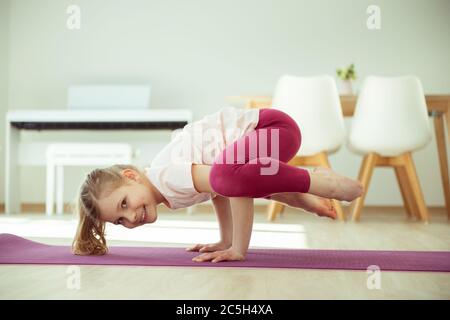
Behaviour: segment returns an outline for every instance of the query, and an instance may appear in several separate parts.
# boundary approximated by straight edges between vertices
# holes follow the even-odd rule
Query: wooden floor
[[[450,299],[450,273],[404,272],[381,271],[381,288],[370,290],[367,286],[368,273],[363,271],[311,270],[298,269],[218,268],[80,266],[80,289],[70,289],[67,284],[72,271],[67,266],[0,265],[0,299],[203,299]],[[359,223],[330,221],[304,212],[289,209],[273,223],[266,225],[264,212],[257,212],[255,219],[255,231],[252,238],[252,247],[269,247],[272,238],[275,247],[326,249],[432,250],[450,250],[450,225],[442,209],[431,209],[431,222],[427,224],[408,220],[401,208],[366,208]],[[109,243],[123,245],[184,246],[202,239],[213,240],[218,233],[213,212],[198,212],[188,216],[185,212],[161,213],[158,222],[146,229],[141,242],[127,236],[135,234],[141,236],[138,230],[111,229],[110,234],[118,239]],[[70,244],[70,237],[77,221],[68,215],[53,221],[36,214],[9,216],[0,214],[0,233],[9,232],[50,244]],[[184,239],[173,241],[173,233],[166,239],[157,229],[158,224],[166,224],[174,228],[182,224],[198,225],[201,221],[209,221],[203,235],[201,229],[196,229]],[[45,223],[52,231],[42,230]],[[272,232],[268,238],[267,232]]]

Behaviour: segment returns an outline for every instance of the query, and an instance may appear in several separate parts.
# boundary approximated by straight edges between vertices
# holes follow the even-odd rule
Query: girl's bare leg
[[[290,192],[288,193],[278,193],[270,195],[270,199],[283,203],[288,206],[296,208],[301,208],[309,212],[314,213],[320,216],[325,216],[334,219],[336,218],[337,214],[333,205],[332,200],[320,197],[315,195],[303,193],[295,192]]]
[[[328,168],[320,167],[310,172],[310,178],[311,180],[309,193],[305,193],[293,192],[272,194],[269,198],[283,203],[289,206],[305,209],[307,211],[315,213],[321,216],[326,216],[335,219],[337,215],[331,199],[351,201],[360,196],[363,192],[362,183],[343,176],[338,175]]]
[[[363,186],[360,182],[347,177],[336,174],[335,172],[328,168],[321,167],[313,170],[310,174],[310,187],[308,193],[318,196],[330,199],[344,200],[350,202],[361,196],[363,192]]]

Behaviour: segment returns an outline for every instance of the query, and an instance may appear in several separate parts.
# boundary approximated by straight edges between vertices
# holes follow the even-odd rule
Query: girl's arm
[[[220,228],[220,240],[218,243],[208,244],[198,244],[186,249],[189,251],[193,251],[208,252],[227,249],[232,246],[233,228],[231,210],[229,199],[219,195],[217,195],[211,199],[217,216]],[[209,182],[209,175],[211,167],[208,165],[192,164],[192,178],[195,189],[199,192],[205,192],[214,193]]]
[[[253,225],[254,207],[253,199],[249,198],[241,197],[227,198],[218,195],[212,200],[218,216],[221,232],[221,240],[225,239],[232,238],[232,244],[231,248],[221,251],[217,251],[203,254],[194,258],[193,261],[207,261],[211,260],[215,262],[226,260],[243,260],[248,250]],[[198,192],[207,192],[214,193],[209,182],[209,174],[212,166],[206,165],[192,164],[192,175],[194,186]],[[229,213],[225,213],[231,210],[231,219]],[[230,203],[226,205],[226,199]],[[197,248],[192,246],[191,250]],[[216,202],[213,200],[218,197]],[[232,228],[229,227],[232,222]]]
[[[228,198],[217,195],[212,200],[220,228],[220,241],[216,243],[206,244],[197,244],[193,246],[188,248],[187,251],[209,252],[227,249],[231,247],[233,238],[233,228],[232,215],[231,211],[230,202]]]
[[[199,192],[214,193],[214,191],[211,186],[209,182],[209,176],[211,168],[211,165],[192,164],[191,170],[192,178],[195,189]]]
[[[220,195],[216,195],[212,200],[218,220],[220,228],[221,236],[221,242],[228,245],[231,245],[233,234],[233,227],[230,203],[229,199]],[[214,193],[214,192],[209,182],[209,177],[211,166],[207,165],[193,164],[192,167],[192,177],[194,186],[198,192],[205,192]]]
[[[252,198],[240,197],[234,197],[230,199],[233,222],[233,238],[232,245],[231,249],[235,250],[238,254],[242,255],[243,260],[248,250],[249,245],[252,231],[254,212],[254,203]]]
[[[252,230],[254,211],[253,198],[238,197],[234,197],[230,199],[233,222],[233,237],[232,246],[228,249],[221,251],[217,251],[208,253],[204,253],[194,258],[192,260],[198,262],[209,261],[216,262],[223,261],[244,260],[249,246]]]
[[[218,220],[220,228],[220,233],[221,241],[228,249],[232,245],[233,237],[233,221],[231,207],[229,198],[223,197],[218,195],[212,199],[212,200]]]

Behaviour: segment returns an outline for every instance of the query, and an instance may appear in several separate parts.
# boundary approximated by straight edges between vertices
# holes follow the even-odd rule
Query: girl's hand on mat
[[[193,258],[192,261],[199,262],[210,261],[214,263],[222,261],[240,261],[245,259],[245,255],[244,255],[232,248],[231,248],[221,251],[217,251],[209,253],[205,253]]]
[[[219,242],[211,244],[197,244],[193,246],[186,249],[186,251],[203,252],[211,252],[225,250],[231,247],[231,244],[220,241]]]

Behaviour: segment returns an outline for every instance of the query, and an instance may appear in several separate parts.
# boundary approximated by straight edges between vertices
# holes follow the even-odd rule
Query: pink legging
[[[254,131],[249,132],[228,146],[216,157],[210,172],[209,181],[213,190],[222,196],[231,197],[243,197],[258,198],[267,197],[274,193],[289,192],[300,192],[305,193],[309,191],[310,183],[309,171],[286,164],[298,153],[301,142],[301,134],[297,123],[287,114],[279,110],[271,108],[266,108],[259,111],[259,121]],[[278,144],[278,155],[276,149]],[[245,154],[241,151],[245,149]],[[278,140],[276,136],[278,132]]]

